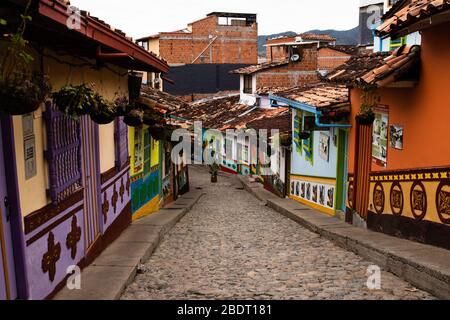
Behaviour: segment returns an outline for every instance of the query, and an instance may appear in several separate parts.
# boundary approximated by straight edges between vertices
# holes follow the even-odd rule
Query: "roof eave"
[[[169,71],[169,66],[166,62],[153,55],[138,45],[129,40],[125,37],[118,34],[103,24],[88,16],[81,16],[81,22],[80,29],[66,30],[77,32],[90,39],[98,43],[121,53],[126,53],[133,59],[139,61],[136,65],[142,71],[147,71],[154,70],[159,72],[166,73]],[[67,5],[64,4],[58,1],[46,0],[39,0],[38,7],[38,13],[43,16],[48,18],[62,25],[65,25],[71,15],[67,10]]]

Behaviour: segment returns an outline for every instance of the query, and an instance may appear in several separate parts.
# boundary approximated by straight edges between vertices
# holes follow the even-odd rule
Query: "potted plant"
[[[97,93],[95,95],[96,102],[95,107],[97,107],[89,111],[90,116],[91,120],[97,123],[98,124],[108,124],[115,120],[116,114],[116,105],[111,103],[110,103],[104,99]]]
[[[119,96],[121,97],[116,98],[114,102],[116,108],[115,112],[117,116],[125,116],[126,113],[129,108],[129,102],[128,98],[124,96]]]
[[[302,131],[304,132],[300,132],[299,134],[299,138],[302,140],[306,140],[309,139],[311,135],[310,132]]]
[[[374,95],[377,86],[369,85],[365,85],[363,84],[358,86],[362,89],[362,95],[361,97],[362,101],[361,105],[360,110],[356,116],[356,121],[361,125],[372,125],[375,119],[375,115],[373,111],[373,107],[379,102],[380,98]]]
[[[73,118],[78,118],[78,117],[89,113],[90,111],[99,109],[99,103],[102,103],[101,98],[97,93],[92,90],[92,84],[90,85],[83,84],[79,85],[71,85],[71,84],[63,87],[58,91],[52,94],[53,99],[56,105],[61,112]]]
[[[143,110],[135,108],[133,109],[128,110],[124,117],[123,121],[129,126],[133,127],[137,127],[143,124],[143,118],[144,114]]]
[[[209,171],[211,175],[211,183],[217,183],[218,181],[218,177],[217,179],[219,169],[220,169],[219,165],[215,162],[213,164],[209,165]]]
[[[13,33],[5,33],[5,37],[9,40],[8,46],[1,57],[0,74],[0,99],[1,103],[0,110],[12,115],[18,115],[30,113],[38,109],[40,105],[51,91],[49,80],[43,73],[37,72],[32,72],[30,68],[30,63],[34,60],[27,50],[28,41],[23,38],[27,23],[31,21],[31,17],[27,14],[31,1],[28,1],[24,12],[21,16],[20,24],[17,30]],[[0,25],[7,26],[7,21],[0,18]]]
[[[157,125],[156,125],[149,128],[152,138],[156,140],[160,140],[160,141],[164,140],[165,136],[164,127]]]

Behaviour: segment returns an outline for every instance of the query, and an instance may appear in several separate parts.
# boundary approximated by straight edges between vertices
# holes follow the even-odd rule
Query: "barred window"
[[[46,105],[45,119],[46,123],[47,143],[47,149],[45,152],[45,157],[48,163],[49,177],[49,189],[47,190],[52,202],[56,203],[60,202],[78,191],[82,186],[81,157],[80,122],[69,117],[60,112],[56,106],[49,101]]]

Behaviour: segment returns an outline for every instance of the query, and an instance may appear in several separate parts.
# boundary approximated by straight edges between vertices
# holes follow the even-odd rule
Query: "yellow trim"
[[[154,198],[142,207],[133,215],[132,220],[133,221],[137,220],[138,219],[149,215],[159,210],[160,208],[159,204],[160,202],[159,196],[155,196]]]
[[[144,130],[138,128],[130,127],[129,128],[128,136],[129,138],[130,162],[130,174],[134,176],[144,172]],[[141,136],[142,146],[141,151],[142,161],[140,170],[135,172],[136,167],[135,166],[135,133],[136,129],[141,131]]]
[[[326,178],[313,177],[303,176],[291,174],[290,177],[291,181],[293,179],[301,180],[307,182],[313,182],[318,183],[335,185],[336,183],[336,179]]]
[[[336,214],[334,209],[328,208],[315,203],[298,197],[293,195],[289,195],[290,198],[294,200],[324,213],[331,216],[335,216],[335,214]]]
[[[6,299],[9,300],[11,299],[10,292],[10,288],[9,277],[7,261],[5,244],[5,240],[3,232],[3,220],[1,208],[0,209],[0,242],[2,255],[2,259],[4,272]]]

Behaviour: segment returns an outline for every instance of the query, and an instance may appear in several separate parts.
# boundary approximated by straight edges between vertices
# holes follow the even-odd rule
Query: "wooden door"
[[[81,163],[83,171],[82,180],[84,191],[84,203],[85,233],[85,245],[86,253],[88,253],[99,237],[101,233],[100,204],[100,174],[98,152],[98,128],[96,124],[92,122],[88,116],[84,116],[80,119],[81,131],[81,140],[82,158]]]
[[[370,188],[370,176],[372,153],[372,132],[373,128],[372,125],[363,125],[357,124],[356,128],[355,161],[355,166],[354,170],[355,174],[354,179],[354,184],[353,209],[365,220],[367,220]]]
[[[1,256],[0,265],[0,300],[11,299],[16,299],[17,297],[16,279],[15,270],[13,248],[12,239],[11,224],[9,212],[8,198],[5,178],[4,157],[2,138],[0,138],[0,258]]]

